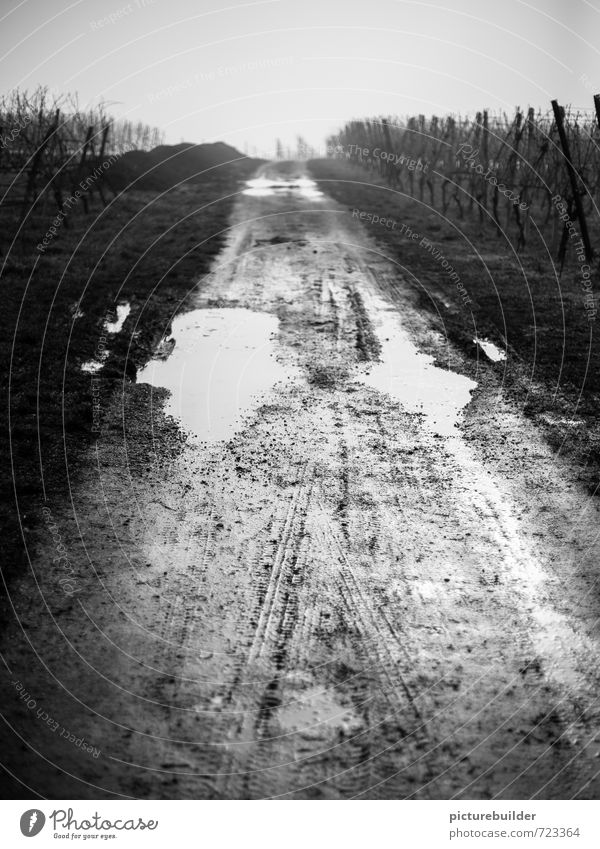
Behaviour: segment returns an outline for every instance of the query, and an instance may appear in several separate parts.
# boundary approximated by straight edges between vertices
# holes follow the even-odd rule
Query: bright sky
[[[82,102],[111,101],[113,114],[159,126],[167,132],[167,142],[224,140],[243,150],[245,143],[270,156],[276,136],[291,144],[299,133],[316,146],[351,117],[476,111],[482,108],[513,110],[516,105],[548,108],[550,99],[590,107],[593,93],[600,91],[600,0],[442,0],[433,3],[414,0],[262,0],[237,4],[235,0],[76,0],[2,0],[0,7],[0,78],[3,86],[32,88],[41,83],[60,91],[78,91]]]

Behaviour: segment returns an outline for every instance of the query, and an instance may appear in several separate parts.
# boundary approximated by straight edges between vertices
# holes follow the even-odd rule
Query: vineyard
[[[45,211],[50,204],[61,210],[70,198],[77,197],[77,186],[85,180],[86,190],[81,194],[81,205],[87,212],[91,198],[95,194],[106,204],[106,188],[112,189],[110,179],[106,173],[116,157],[133,150],[148,151],[163,142],[162,132],[145,124],[113,120],[103,103],[94,108],[80,109],[76,96],[55,97],[45,88],[39,88],[32,93],[14,91],[0,99],[0,207],[12,211],[12,217],[22,221],[35,207]]]
[[[350,121],[336,136],[328,138],[328,156],[347,159],[384,179],[394,189],[428,205],[457,222],[472,218],[506,236],[518,250],[524,249],[534,235],[543,239],[562,266],[575,228],[579,230],[586,259],[592,259],[592,234],[599,230],[597,213],[600,200],[600,98],[595,96],[595,110],[565,110],[554,101],[552,110],[545,114],[529,109],[526,114],[518,108],[511,119],[507,114],[489,115],[487,111],[478,112],[474,118],[438,117],[426,118],[423,114],[403,121],[389,117]]]

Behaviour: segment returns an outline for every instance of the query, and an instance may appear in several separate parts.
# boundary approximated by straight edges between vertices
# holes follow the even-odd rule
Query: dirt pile
[[[222,142],[207,144],[182,143],[177,145],[161,145],[148,152],[136,150],[124,154],[111,166],[109,179],[112,187],[116,190],[122,190],[131,186],[143,190],[161,190],[168,189],[182,182],[200,182],[207,170],[220,165],[244,162],[247,158],[233,147]]]

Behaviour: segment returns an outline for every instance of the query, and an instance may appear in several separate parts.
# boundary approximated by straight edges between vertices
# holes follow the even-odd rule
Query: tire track
[[[303,553],[306,519],[311,501],[314,482],[314,462],[305,461],[284,516],[276,548],[263,550],[260,560],[261,571],[268,569],[267,587],[261,588],[258,580],[258,612],[252,618],[256,622],[249,645],[239,663],[239,670],[226,695],[226,699],[232,711],[241,715],[225,733],[225,738],[233,750],[222,762],[224,773],[216,784],[216,798],[240,798],[240,793],[250,793],[249,783],[258,781],[260,786],[252,790],[252,798],[261,797],[270,779],[259,777],[264,755],[261,751],[261,741],[267,734],[271,716],[281,703],[281,685],[287,669],[288,661],[299,616],[297,592],[306,558]]]
[[[379,625],[378,618],[369,599],[363,591],[347,556],[330,522],[325,520],[324,536],[326,540],[330,540],[338,556],[338,561],[342,567],[339,574],[343,585],[342,594],[346,607],[360,624],[365,645],[370,645],[376,648],[371,648],[377,667],[382,670],[389,686],[389,691],[382,689],[391,707],[396,711],[400,706],[408,704],[420,729],[423,722],[423,716],[417,705],[417,700],[400,669],[389,648],[389,640]],[[394,642],[401,648],[401,642],[396,631],[387,623]],[[389,670],[394,668],[398,674],[398,684]],[[407,732],[403,731],[404,735],[408,736]]]

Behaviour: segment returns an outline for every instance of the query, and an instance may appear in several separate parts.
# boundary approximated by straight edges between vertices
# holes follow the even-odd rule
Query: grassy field
[[[0,459],[0,484],[4,529],[5,577],[11,578],[26,563],[23,542],[39,525],[45,496],[65,496],[70,483],[67,472],[77,454],[97,435],[94,431],[93,403],[100,398],[105,405],[124,380],[135,380],[136,369],[147,361],[180,303],[191,295],[223,243],[235,194],[257,165],[251,160],[211,168],[190,184],[164,191],[124,191],[105,208],[97,202],[88,216],[79,211],[70,217],[70,227],[60,226],[43,253],[37,248],[54,219],[54,212],[34,216],[15,244],[3,243],[3,325],[0,348],[5,374],[9,375],[10,403],[2,408],[4,439]],[[115,305],[127,301],[132,309],[121,334],[107,337],[103,323],[114,320]],[[83,372],[80,365],[96,357],[105,340],[109,354],[98,376]],[[8,210],[1,211],[3,233],[15,230]]]
[[[507,361],[496,364],[505,392],[513,396],[523,410],[538,421],[551,444],[581,464],[581,477],[594,492],[599,482],[600,438],[597,416],[600,387],[600,349],[596,317],[592,311],[576,253],[571,249],[560,277],[545,243],[532,238],[526,250],[518,254],[510,240],[476,223],[443,216],[424,203],[398,192],[357,166],[335,159],[310,161],[310,170],[322,189],[355,214],[387,255],[398,264],[401,275],[416,289],[422,308],[430,312],[439,330],[472,357],[482,356],[473,342],[474,336],[486,337],[508,352]],[[594,269],[591,279],[597,309],[598,275]],[[389,223],[372,223],[378,217]]]

